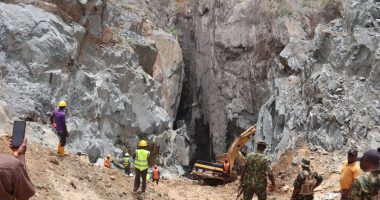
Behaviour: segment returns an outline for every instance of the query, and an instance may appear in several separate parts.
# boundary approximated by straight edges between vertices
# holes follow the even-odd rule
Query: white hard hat
[[[129,155],[128,151],[126,154],[125,152],[125,156],[129,156]]]

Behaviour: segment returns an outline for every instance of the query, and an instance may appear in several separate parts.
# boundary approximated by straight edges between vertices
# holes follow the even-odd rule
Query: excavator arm
[[[249,140],[255,135],[256,131],[256,125],[249,128],[242,133],[239,137],[234,140],[229,149],[228,152],[218,156],[217,158],[217,162],[208,162],[200,160],[197,160],[195,164],[191,173],[195,178],[200,179],[207,180],[205,179],[213,180],[211,179],[223,180],[225,183],[233,181],[237,178],[237,172],[232,170],[236,159],[239,165],[245,164],[245,159],[243,155],[242,155],[240,151]],[[229,164],[229,174],[225,173],[223,163],[227,157]]]
[[[239,158],[239,160],[244,159],[243,155],[241,155],[240,151],[249,140],[255,135],[256,131],[256,125],[253,125],[245,131],[237,138],[234,141],[230,147],[226,155],[228,159],[230,164],[229,166],[229,170],[232,171],[234,164],[234,163],[237,158]]]

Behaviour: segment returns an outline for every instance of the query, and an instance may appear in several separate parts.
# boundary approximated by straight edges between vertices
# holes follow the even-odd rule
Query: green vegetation
[[[143,81],[146,85],[148,83],[148,79],[145,73],[142,73],[143,79]]]
[[[177,38],[179,34],[179,30],[174,26],[172,24],[172,27],[171,25],[167,31],[169,33],[175,37]]]
[[[300,2],[302,7],[318,8],[322,8],[326,6],[331,0],[301,0]]]
[[[277,10],[277,15],[280,17],[288,17],[292,16],[293,13],[292,12],[289,8],[284,7],[280,6]]]
[[[301,0],[301,6],[304,7],[311,7],[312,5],[312,1],[315,1],[313,0]]]

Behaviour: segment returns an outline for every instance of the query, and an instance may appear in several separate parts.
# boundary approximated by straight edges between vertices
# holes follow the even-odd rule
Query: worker
[[[56,132],[59,138],[59,142],[57,152],[60,157],[64,156],[64,148],[66,143],[66,139],[69,135],[67,129],[65,115],[65,111],[64,111],[67,105],[65,101],[60,101],[58,105],[58,109],[56,109],[53,113],[50,118],[51,126],[56,129]]]
[[[130,153],[126,152],[123,158],[123,163],[125,171],[125,172],[128,176],[130,173],[130,159],[129,154]]]
[[[10,141],[8,147],[13,151],[13,156],[5,155],[0,153],[0,200],[13,200],[15,199],[20,200],[27,200],[33,196],[36,192],[35,188],[30,179],[27,172],[26,168],[27,168],[25,160],[25,155],[27,148],[27,141],[26,138],[19,148],[12,148],[12,141]]]
[[[323,179],[319,174],[310,170],[310,160],[306,158],[302,158],[301,165],[302,167],[302,171],[298,173],[296,180],[294,182],[294,187],[293,192],[291,198],[291,200],[313,200],[314,196],[314,189],[320,185],[322,183]]]
[[[157,165],[154,165],[152,175],[152,179],[154,183],[155,181],[157,186],[160,179],[160,172]]]
[[[223,164],[223,172],[228,175],[229,171],[229,166],[228,157],[226,157]]]
[[[251,200],[254,194],[258,195],[258,200],[267,200],[267,194],[266,190],[267,186],[267,176],[271,182],[271,186],[269,187],[273,190],[275,183],[273,174],[271,166],[271,161],[265,156],[264,152],[266,148],[266,141],[261,141],[257,143],[257,153],[249,153],[246,158],[247,162],[245,169],[243,171],[240,181],[243,186],[242,188],[243,192],[244,200]]]
[[[344,164],[341,171],[340,182],[341,200],[348,200],[349,198],[349,192],[353,183],[356,178],[362,174],[362,172],[359,165],[359,162],[357,162],[357,158],[358,152],[355,148],[351,148],[348,152],[347,156],[347,160]]]
[[[105,160],[104,161],[104,167],[107,168],[111,168],[111,155],[107,155]]]
[[[351,189],[350,196],[350,200],[378,200],[378,194],[380,187],[380,171],[379,167],[380,167],[379,163],[380,157],[380,148],[376,149],[371,149],[365,152],[360,159],[360,168],[365,172],[369,172],[362,175],[358,177],[354,182]]]
[[[150,154],[151,153],[147,150],[146,150],[148,145],[146,141],[142,139],[139,143],[139,149],[136,150],[135,153],[134,157],[135,173],[134,187],[133,192],[136,194],[140,186],[140,177],[142,180],[142,193],[145,193],[146,187],[146,181],[148,166],[148,158]]]

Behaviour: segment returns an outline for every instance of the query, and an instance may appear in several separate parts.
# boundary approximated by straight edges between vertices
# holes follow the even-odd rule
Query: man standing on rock
[[[56,109],[53,113],[50,118],[51,124],[52,127],[56,129],[57,134],[59,137],[59,141],[58,148],[57,152],[61,157],[64,156],[64,147],[66,143],[66,139],[69,135],[67,130],[65,118],[65,111],[64,111],[67,105],[65,101],[60,101],[58,105],[58,109]]]
[[[349,159],[344,163],[344,164],[341,171],[340,183],[341,193],[341,200],[348,200],[349,198],[349,193],[352,185],[355,179],[362,174],[362,172],[359,165],[359,162],[357,162],[357,158],[358,152],[355,148],[351,148],[348,152],[347,158]]]
[[[19,148],[15,149],[12,146],[12,141],[10,141],[8,146],[13,151],[13,156],[11,156],[0,154],[0,199],[3,200],[15,200],[13,199],[22,200],[27,200],[35,195],[35,190],[34,186],[29,178],[28,174],[26,170],[25,154],[27,149],[27,141],[25,138],[23,144]]]
[[[380,148],[376,149],[371,149],[367,151],[363,155],[360,160],[360,168],[365,172],[370,172],[365,174],[364,174],[356,179],[353,184],[350,195],[350,200],[377,200],[380,187],[380,171],[379,167],[380,167],[379,163],[380,159]]]
[[[249,153],[246,158],[247,162],[245,169],[242,174],[240,182],[243,184],[243,192],[244,200],[251,200],[254,194],[258,195],[258,200],[267,200],[267,195],[266,191],[267,187],[267,176],[271,182],[271,190],[273,190],[275,185],[274,178],[271,167],[271,161],[265,156],[264,152],[266,148],[266,142],[261,141],[257,143],[257,153]]]
[[[302,171],[298,173],[296,180],[294,182],[294,186],[293,193],[291,199],[292,200],[313,200],[314,194],[314,189],[320,185],[322,183],[323,179],[317,172],[312,172],[310,169],[310,160],[305,158],[303,158],[301,162],[302,170]]]
[[[133,193],[137,193],[138,190],[140,185],[140,176],[142,180],[142,193],[145,193],[146,188],[146,184],[148,165],[148,160],[150,153],[147,149],[146,151],[147,146],[148,146],[146,141],[142,139],[139,143],[139,149],[137,149],[134,156],[135,176],[134,184],[134,188]]]

